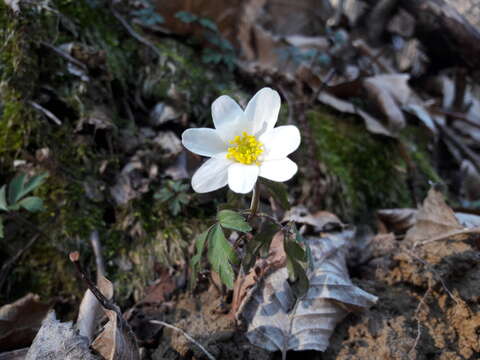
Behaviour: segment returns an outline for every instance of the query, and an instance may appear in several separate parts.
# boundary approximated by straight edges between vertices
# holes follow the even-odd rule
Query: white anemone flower
[[[277,182],[283,182],[292,178],[298,170],[297,165],[287,157],[300,146],[300,133],[297,127],[292,125],[275,127],[280,109],[281,101],[278,92],[269,88],[263,88],[250,100],[244,111],[231,97],[223,95],[216,99],[212,105],[212,115],[215,129],[207,128],[195,128],[187,129],[182,135],[182,142],[185,147],[192,152],[210,158],[197,170],[192,179],[192,188],[199,193],[204,193],[216,190],[228,184],[231,190],[237,193],[249,193],[254,187],[259,176]]]

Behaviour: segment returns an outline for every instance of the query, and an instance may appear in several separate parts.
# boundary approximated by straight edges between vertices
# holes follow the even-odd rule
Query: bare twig
[[[195,344],[198,348],[200,348],[207,357],[211,360],[216,360],[214,356],[210,353],[199,343],[196,340],[183,330],[177,327],[159,320],[151,320],[150,323],[164,326],[172,329],[179,332],[184,336],[191,342]]]
[[[445,126],[441,126],[437,124],[440,128],[442,132],[445,136],[447,140],[454,144],[465,156],[469,158],[477,170],[480,171],[480,157],[473,151],[465,145],[461,139],[459,139],[459,136]]]
[[[58,118],[57,116],[47,109],[43,107],[39,104],[33,101],[29,101],[29,104],[36,109],[40,111],[50,119],[56,124],[60,126],[62,123]]]
[[[114,311],[117,315],[118,319],[123,319],[121,312],[118,306],[110,300],[105,297],[91,280],[86,273],[79,261],[80,255],[78,251],[76,251],[69,254],[70,261],[74,264],[77,271],[84,281],[89,289],[97,299],[104,308],[110,310]]]
[[[420,320],[418,317],[418,315],[420,311],[422,305],[426,305],[425,302],[426,298],[427,298],[431,291],[431,284],[429,280],[429,285],[423,296],[420,300],[418,305],[417,306],[414,316],[416,318],[417,322],[417,334],[416,338],[412,347],[409,351],[408,354],[409,358],[411,358],[410,354],[415,350],[416,346],[417,346],[421,336],[421,327]]]
[[[447,239],[461,235],[480,234],[480,227],[476,227],[478,228],[465,228],[465,229],[448,232],[427,240],[423,241],[417,241],[413,246],[413,248],[417,247],[417,246],[426,244],[438,241],[447,240]]]
[[[83,70],[87,71],[87,66],[83,63],[70,55],[66,52],[50,44],[45,42],[41,42],[41,45],[51,50],[57,54],[64,58],[68,61],[78,66],[79,67]]]
[[[138,41],[148,47],[160,58],[162,56],[160,52],[152,43],[142,36],[132,28],[128,22],[111,6],[110,8],[112,13],[119,22],[124,26],[128,33]]]
[[[27,250],[31,248],[40,237],[41,234],[37,233],[30,240],[25,246],[21,249],[10,259],[3,264],[0,270],[0,290],[2,289],[5,282],[12,269],[15,264],[23,255]]]
[[[425,266],[426,270],[430,272],[439,280],[442,285],[442,286],[449,296],[458,304],[460,304],[458,300],[448,288],[445,283],[442,277],[433,269],[432,268],[430,264],[429,264],[423,259],[417,255],[412,251],[410,249],[404,248],[403,250],[409,255],[413,258],[421,263]]]

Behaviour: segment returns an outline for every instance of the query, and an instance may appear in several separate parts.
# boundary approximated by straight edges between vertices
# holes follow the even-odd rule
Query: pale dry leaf
[[[408,230],[415,225],[416,221],[417,209],[405,208],[400,208],[398,209],[382,209],[377,211],[377,215],[381,224],[385,229],[387,233],[392,232],[396,234],[404,234]]]
[[[314,270],[307,273],[310,282],[310,286],[305,296],[299,299],[295,298],[294,292],[288,281],[288,270],[283,267],[266,276],[244,306],[242,316],[245,320],[248,327],[247,336],[251,343],[270,351],[281,351],[284,355],[287,350],[312,350],[323,351],[328,347],[330,338],[335,327],[351,309],[368,308],[376,302],[377,298],[355,286],[350,280],[346,266],[345,255],[347,242],[352,233],[348,231],[344,231],[335,235],[331,234],[324,237],[313,237],[307,239],[312,252]]]
[[[343,228],[345,225],[339,220],[337,216],[331,213],[324,211],[319,211],[313,214],[308,211],[306,207],[301,205],[299,206],[293,207],[288,211],[285,214],[282,222],[286,222],[291,221],[302,224],[306,224],[312,226],[316,232],[327,231],[333,228]]]
[[[366,127],[369,132],[376,134],[392,137],[394,136],[380,121],[361,109],[356,108],[353,104],[347,101],[338,98],[326,92],[319,93],[318,99],[320,102],[333,108],[343,113],[354,114],[359,115],[364,121]]]
[[[38,295],[29,293],[20,299],[11,304],[4,305],[0,309],[0,352],[17,349],[23,347],[29,346],[40,328],[43,320],[48,312],[50,305],[41,303]]]
[[[427,196],[422,205],[417,213],[415,226],[408,231],[405,238],[405,244],[415,244],[434,239],[440,236],[447,236],[449,233],[453,235],[463,230],[463,228],[455,216],[455,214],[451,208],[447,205],[441,193],[432,187],[429,191]]]
[[[401,106],[406,105],[411,96],[412,92],[408,84],[409,75],[405,74],[384,74],[364,79],[363,84],[369,96],[375,103],[378,109],[387,117],[389,128],[393,131],[397,131],[405,127],[406,121],[402,111]]]
[[[89,348],[89,344],[88,339],[78,334],[71,322],[63,323],[57,320],[53,311],[47,315],[26,356],[25,360],[48,360],[52,359],[77,360],[100,360],[100,358],[92,354]]]
[[[80,335],[85,336],[91,342],[93,339],[93,334],[102,313],[102,309],[101,305],[91,291],[87,290],[84,295],[80,304],[76,326],[79,331]],[[108,299],[112,299],[113,295],[113,288],[108,280],[102,275],[98,276],[97,286],[102,294]]]
[[[103,330],[93,342],[90,346],[94,349],[106,360],[139,360],[139,355],[138,346],[134,335],[127,323],[122,319],[118,317],[117,312],[108,309],[104,309],[105,314],[109,319]],[[109,280],[103,277],[102,281],[103,291],[109,294],[113,297],[113,286]]]

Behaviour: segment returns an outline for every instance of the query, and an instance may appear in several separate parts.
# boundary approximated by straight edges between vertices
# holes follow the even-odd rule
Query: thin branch
[[[66,52],[48,43],[42,41],[40,44],[45,47],[51,50],[57,54],[64,58],[68,61],[76,65],[81,68],[81,69],[86,71],[88,70],[86,65],[70,55]]]
[[[131,27],[130,25],[112,6],[111,9],[112,14],[115,16],[120,23],[124,26],[128,33],[138,41],[148,47],[161,59],[162,55],[159,51],[152,43],[142,36]]]
[[[77,271],[84,281],[89,289],[97,299],[104,308],[110,310],[114,311],[119,319],[123,319],[120,310],[117,305],[110,300],[105,297],[91,280],[86,273],[79,261],[80,255],[78,251],[69,253],[69,257],[70,261],[74,264]]]
[[[169,324],[162,321],[156,320],[151,320],[150,323],[164,326],[172,329],[179,332],[184,336],[191,342],[193,343],[204,352],[205,355],[211,360],[216,360],[216,358],[210,353],[199,343],[192,337],[183,330],[175,326]]]
[[[413,246],[413,248],[417,247],[417,246],[426,244],[438,241],[447,240],[447,239],[461,235],[480,234],[480,227],[475,227],[477,228],[466,228],[461,230],[453,231],[446,233],[424,241],[417,241]]]
[[[60,126],[63,123],[58,119],[59,118],[55,115],[49,110],[45,108],[39,104],[33,101],[29,101],[29,104],[36,109],[40,111],[46,116],[50,119],[56,124]]]

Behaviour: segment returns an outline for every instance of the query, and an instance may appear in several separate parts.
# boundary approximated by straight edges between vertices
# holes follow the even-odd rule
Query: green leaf
[[[181,203],[177,200],[179,199],[175,198],[169,203],[169,208],[171,213],[175,216],[179,214],[181,210]]]
[[[298,299],[299,298],[306,294],[308,290],[309,286],[309,281],[305,271],[301,264],[296,261],[292,259],[288,260],[287,258],[287,268],[289,273],[289,279],[291,283],[292,288]],[[291,277],[290,277],[291,272],[294,275]],[[295,278],[292,282],[292,277]]]
[[[205,18],[201,18],[199,21],[200,24],[204,27],[213,31],[218,31],[218,28],[216,24],[212,20]]]
[[[172,198],[174,195],[173,191],[172,193],[168,188],[162,188],[159,192],[154,195],[154,198],[160,201],[161,202],[165,202]]]
[[[3,185],[0,189],[0,210],[7,211],[8,211],[8,207],[6,199],[6,185]]]
[[[251,226],[246,222],[244,217],[240,214],[232,210],[222,210],[217,213],[217,218],[219,222],[222,227],[243,232],[248,232],[252,230]]]
[[[196,253],[192,258],[190,262],[191,269],[191,273],[190,284],[191,289],[195,288],[197,281],[197,276],[200,266],[200,262],[205,246],[207,238],[210,232],[211,227],[196,237],[195,241]]]
[[[43,173],[32,177],[25,185],[22,190],[20,194],[19,199],[25,196],[29,193],[37,188],[44,183],[49,174],[47,173]]]
[[[32,197],[27,197],[18,202],[18,206],[22,207],[27,210],[31,212],[37,212],[43,210],[43,201],[40,197],[30,196]]]
[[[285,210],[290,208],[290,203],[289,205],[287,190],[286,185],[282,183],[276,182],[263,178],[261,178],[261,183],[264,184],[270,194],[278,203]]]
[[[263,257],[267,257],[270,251],[270,246],[275,233],[279,231],[279,227],[275,224],[270,222],[266,222],[262,227],[260,232],[254,238],[258,240],[257,241],[261,242],[260,252],[260,256]]]
[[[219,274],[221,280],[229,289],[233,288],[234,280],[234,272],[231,264],[239,262],[232,245],[227,240],[220,225],[216,223],[210,232],[208,248],[208,258],[213,270]]]
[[[8,201],[10,205],[13,205],[20,199],[26,177],[26,174],[22,173],[18,175],[10,182],[8,189]]]
[[[289,240],[284,242],[285,251],[288,257],[297,260],[304,262],[308,261],[307,260],[306,251],[297,243]]]
[[[196,21],[198,18],[199,17],[187,11],[180,11],[175,14],[175,17],[185,23],[190,23]]]

